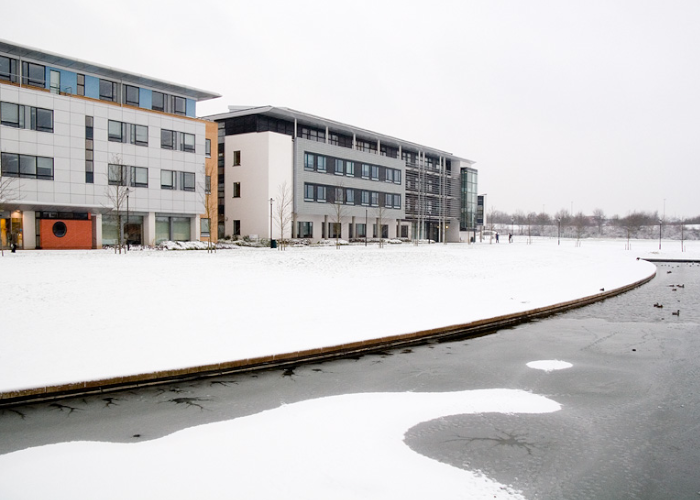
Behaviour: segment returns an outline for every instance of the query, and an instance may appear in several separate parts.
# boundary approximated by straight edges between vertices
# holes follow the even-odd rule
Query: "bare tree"
[[[374,212],[376,220],[377,234],[379,238],[379,248],[383,248],[384,243],[383,232],[383,222],[386,216],[386,212],[387,208],[382,203],[378,203],[378,205],[375,209]]]
[[[4,211],[8,205],[8,200],[17,198],[17,190],[13,182],[13,178],[5,176],[6,177],[0,177],[0,214]],[[4,243],[0,237],[0,255],[4,256]],[[11,233],[11,227],[10,230]]]
[[[604,224],[606,219],[605,214],[603,210],[599,208],[595,208],[593,212],[593,219],[598,228],[598,232],[599,236],[602,235],[602,228]]]
[[[588,225],[588,217],[583,214],[583,212],[578,212],[572,219],[572,224],[575,230],[577,240],[576,242],[576,246],[580,246],[580,240],[584,230]]]
[[[285,238],[286,229],[291,223],[293,219],[293,198],[291,188],[285,180],[278,188],[278,194],[276,198],[274,217],[277,224],[280,229],[280,242],[279,249],[284,250],[286,247],[287,240]]]
[[[112,161],[108,166],[108,180],[107,197],[109,201],[109,207],[116,217],[117,233],[117,244],[115,248],[115,253],[121,253],[125,246],[124,236],[122,229],[122,213],[127,207],[129,191],[128,188],[128,167],[122,164],[120,155],[116,154],[112,156]]]
[[[345,204],[346,199],[345,190],[342,184],[334,188],[331,206],[332,214],[332,220],[331,224],[333,224],[336,238],[336,249],[340,249],[340,242],[342,223],[343,218],[347,216],[347,207]]]
[[[212,193],[211,178],[205,170],[205,178],[203,188],[201,191],[204,204],[204,214],[209,222],[209,235],[207,241],[207,253],[213,253],[216,251],[216,247],[212,241],[212,231],[216,229],[212,226],[212,222],[218,210],[217,201],[217,197]]]

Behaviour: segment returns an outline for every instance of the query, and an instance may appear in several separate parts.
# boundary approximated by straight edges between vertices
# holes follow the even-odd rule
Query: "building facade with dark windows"
[[[465,209],[476,212],[476,198],[463,196],[462,173],[465,169],[475,173],[473,162],[444,151],[286,108],[274,107],[230,107],[228,112],[207,117],[218,124],[218,236],[284,237],[322,239],[402,238],[452,242],[460,241],[460,223]],[[290,221],[282,236],[279,212],[280,201],[290,200]],[[469,189],[476,190],[476,175]]]
[[[217,94],[5,41],[0,40],[0,234],[4,246],[12,242],[22,248],[96,248],[116,243],[120,234],[132,244],[154,245],[163,240],[197,240],[212,225],[217,226],[216,211],[210,218],[206,209],[207,187],[212,181],[205,165],[210,161],[212,144],[216,144],[216,127],[207,127],[207,121],[196,118],[196,102],[219,97]]]

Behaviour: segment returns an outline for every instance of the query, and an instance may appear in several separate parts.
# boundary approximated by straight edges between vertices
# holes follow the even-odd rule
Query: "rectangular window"
[[[393,173],[394,173],[393,169],[389,168],[385,168],[385,182],[389,182],[393,183]]]
[[[346,176],[354,177],[355,175],[355,166],[354,162],[350,161],[346,161],[345,163],[346,171]]]
[[[314,185],[310,184],[304,184],[304,199],[305,201],[309,201],[311,202],[315,200],[315,194]]]
[[[207,175],[205,178],[205,194],[211,194],[211,176]]]
[[[181,181],[181,190],[186,191],[195,191],[195,173],[182,172]]]
[[[180,151],[190,152],[195,153],[195,135],[187,133],[181,133],[181,138],[182,138],[180,146]]]
[[[371,206],[375,207],[379,206],[379,193],[375,192],[371,192]]]
[[[14,103],[2,102],[0,105],[0,123],[3,125],[19,128],[24,128],[24,107]]]
[[[126,128],[124,123],[118,121],[108,120],[108,140],[114,142],[125,142]]]
[[[240,198],[241,194],[241,183],[239,182],[234,182],[233,185],[233,198]]]
[[[401,238],[408,238],[408,226],[406,225],[401,225],[400,230]]]
[[[317,161],[317,169],[319,172],[323,172],[325,173],[327,171],[326,166],[326,157],[324,156],[318,156],[316,157]]]
[[[108,80],[100,79],[99,82],[99,99],[112,102],[118,102],[118,91],[117,93],[118,83],[109,81]]]
[[[401,195],[399,194],[394,194],[393,197],[393,207],[396,209],[400,209],[401,207]]]
[[[364,223],[359,223],[355,225],[356,231],[356,237],[359,238],[363,238],[367,236],[366,228],[366,224]]]
[[[34,107],[5,102],[0,102],[0,124],[16,128],[20,128],[52,133],[53,131],[53,111],[48,109]]]
[[[355,203],[355,191],[356,190],[349,188],[345,190],[345,203],[349,205],[354,205]]]
[[[202,236],[209,236],[210,234],[210,219],[208,218],[201,218],[200,221],[200,232]]]
[[[88,183],[94,183],[94,165],[92,160],[86,160],[85,165],[85,182]]]
[[[299,221],[298,224],[297,238],[313,238],[313,222],[303,222]]]
[[[329,224],[329,238],[342,238],[341,229],[341,223],[332,222],[330,223]]]
[[[241,164],[241,151],[239,150],[233,152],[233,166],[240,166]]]
[[[53,111],[51,110],[40,108],[32,108],[32,121],[31,128],[34,130],[46,132],[53,132]]]
[[[165,113],[165,94],[160,92],[154,91],[152,93],[152,110],[160,111]]]
[[[312,171],[315,169],[314,162],[314,155],[309,153],[305,153],[304,156],[304,169],[308,171]]]
[[[240,236],[241,234],[241,221],[239,220],[234,220],[233,223],[233,235],[236,236]]]
[[[131,167],[131,186],[136,187],[148,187],[148,169],[143,167]]]
[[[369,179],[370,177],[370,169],[371,171],[370,165],[366,164],[362,164],[362,178],[365,179]]]
[[[176,114],[181,115],[185,115],[186,113],[186,99],[181,97],[175,96],[173,96],[173,112]]]
[[[370,192],[368,191],[362,190],[361,193],[361,204],[364,206],[369,206],[370,202]]]
[[[207,158],[211,158],[211,140],[209,139],[205,139],[205,155]]]
[[[2,153],[0,159],[2,164],[1,173],[6,176],[11,177],[32,178],[46,180],[53,180],[54,176],[54,162],[53,158],[7,153]]]
[[[46,84],[45,66],[24,61],[26,62],[22,62],[22,84],[27,85],[45,88]]]
[[[384,193],[384,207],[389,208],[393,208],[393,195],[388,193]]]
[[[176,189],[176,172],[169,170],[161,170],[161,189],[165,189],[172,190]]]
[[[161,148],[165,149],[174,150],[176,149],[176,132],[170,130],[162,129],[161,132]]]
[[[148,127],[143,125],[130,125],[131,131],[131,143],[136,145],[143,146],[148,146]]]
[[[344,171],[343,160],[339,159],[335,159],[334,164],[335,162],[335,175],[343,175]]]
[[[128,171],[126,166],[117,164],[108,164],[108,185],[114,185],[123,186],[127,185],[127,175]]]
[[[316,192],[317,196],[316,197],[316,201],[320,203],[325,203],[327,200],[327,196],[326,187],[324,186],[317,186]]]
[[[4,56],[0,56],[0,80],[11,81],[9,82],[17,83],[19,79],[18,77],[17,64],[17,59],[13,59]]]
[[[140,103],[139,96],[140,98],[140,89],[137,87],[129,85],[124,85],[125,91],[125,104],[133,106],[138,107]]]
[[[77,95],[82,96],[86,95],[85,94],[85,75],[83,74],[77,74]]]
[[[380,167],[372,165],[374,166],[371,166],[371,179],[377,181],[379,180],[379,168]]]
[[[336,187],[334,190],[334,200],[332,200],[336,203],[341,203],[341,205],[344,201],[344,189],[341,187]]]
[[[401,170],[394,170],[394,183],[400,185],[401,183]]]
[[[94,122],[93,117],[89,116],[86,116],[86,122],[85,120],[86,130],[86,140],[93,140],[94,126]]]

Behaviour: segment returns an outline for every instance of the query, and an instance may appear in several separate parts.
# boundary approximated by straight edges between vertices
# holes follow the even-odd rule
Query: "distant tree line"
[[[685,219],[660,217],[658,212],[635,211],[621,218],[618,214],[607,217],[602,209],[596,209],[590,214],[578,213],[572,214],[566,209],[560,210],[554,214],[516,211],[512,214],[494,209],[487,213],[486,229],[492,228],[502,233],[512,233],[516,235],[547,236],[556,236],[580,238],[596,237],[645,238],[659,238],[660,231],[663,238],[680,239],[700,239],[700,216]]]

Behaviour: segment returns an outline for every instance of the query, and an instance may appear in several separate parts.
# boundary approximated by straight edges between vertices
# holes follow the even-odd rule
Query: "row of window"
[[[39,179],[46,180],[53,180],[54,176],[54,159],[49,157],[9,153],[2,152],[0,158],[2,176]]]
[[[402,171],[398,169],[347,160],[312,153],[304,152],[304,169],[307,171],[312,171],[365,179],[376,181],[382,181],[397,184],[401,184],[402,180]]]
[[[322,238],[343,238],[342,225],[336,222],[322,223]],[[351,239],[354,238],[363,238],[367,237],[367,223],[358,223],[354,224],[350,223],[347,226],[347,237]],[[313,238],[313,222],[307,222],[299,221],[297,224],[297,238]],[[380,225],[382,238],[388,238],[389,226],[385,224]],[[401,237],[408,238],[408,225],[401,225],[400,230]],[[379,237],[377,223],[372,225],[374,239]]]
[[[305,183],[304,186],[304,200],[308,202],[327,203],[336,203],[355,206],[355,205],[377,207],[381,206],[386,208],[395,209],[401,209],[401,194],[396,194],[333,186]]]
[[[0,124],[23,129],[28,129],[46,132],[53,132],[53,111],[48,109],[41,108],[16,104],[2,101],[0,104]]]
[[[122,165],[118,164],[108,164],[108,181],[109,185],[113,185],[137,187],[148,187],[148,168]],[[195,173],[167,170],[161,170],[161,189],[172,190],[195,191]]]
[[[148,146],[148,126],[121,122],[112,120],[108,120],[108,140],[113,142],[128,143],[143,146]]]
[[[141,88],[132,85],[124,84],[105,79],[98,79],[98,96],[100,100],[125,104],[137,107],[141,106]],[[187,111],[187,103],[185,98],[156,91],[151,91],[151,109],[162,112],[185,116]],[[46,66],[31,62],[22,61],[22,85],[28,85],[42,88],[46,88]],[[18,60],[4,56],[0,56],[0,80],[9,81],[15,83],[19,83]],[[77,87],[74,92],[78,95],[85,96],[86,78],[85,74],[76,74]],[[53,91],[60,92],[60,73],[52,70],[50,86]],[[63,88],[64,91],[72,91],[72,89]]]

